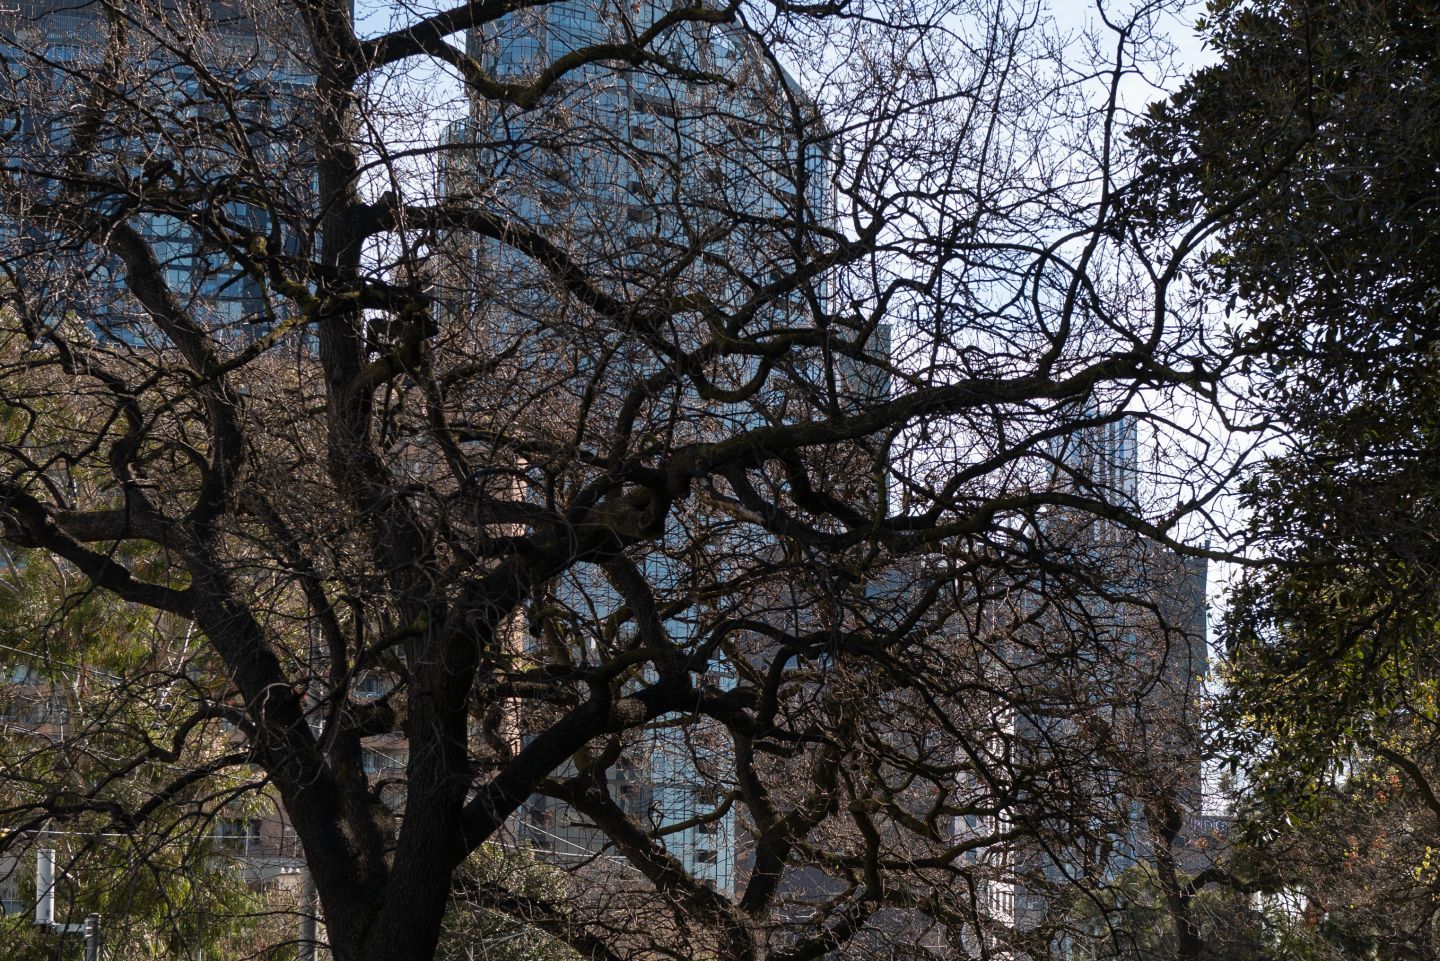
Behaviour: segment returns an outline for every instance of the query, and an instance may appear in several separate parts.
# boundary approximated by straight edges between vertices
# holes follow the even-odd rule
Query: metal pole
[[[102,938],[101,918],[99,914],[92,913],[87,915],[83,923],[85,942],[85,961],[100,961]]]
[[[41,848],[36,851],[36,883],[35,924],[48,928],[54,924],[54,883],[55,849]]]
[[[316,949],[316,890],[314,880],[306,865],[301,867],[301,881],[298,961],[315,961]]]

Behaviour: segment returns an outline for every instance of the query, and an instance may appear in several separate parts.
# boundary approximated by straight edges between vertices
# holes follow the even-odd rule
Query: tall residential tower
[[[531,112],[498,96],[476,97],[471,116],[448,134],[466,158],[447,169],[444,191],[450,199],[465,196],[498,222],[529,226],[581,268],[594,287],[583,290],[557,283],[551,266],[516,243],[475,237],[453,239],[467,267],[449,277],[457,310],[467,311],[495,356],[532,355],[534,376],[555,376],[555,417],[622,410],[625,397],[588,396],[586,372],[566,365],[570,345],[608,336],[611,361],[640,377],[665,370],[729,324],[780,329],[808,326],[827,296],[824,277],[749,317],[746,306],[766,285],[795,274],[816,250],[798,248],[790,226],[829,217],[824,164],[826,134],[807,99],[738,24],[698,19],[660,30],[646,57],[626,67],[607,59],[568,72],[547,91],[551,110]],[[735,886],[737,823],[719,801],[734,785],[726,737],[707,738],[702,727],[670,728],[661,720],[641,743],[628,744],[611,771],[611,791],[630,816],[652,828],[692,875],[728,892]],[[595,45],[627,43],[662,24],[673,5],[655,0],[635,4],[590,0],[562,0],[515,13],[469,36],[469,50],[499,82],[539,80],[547,66]],[[698,360],[688,379],[711,389],[680,389],[654,405],[646,426],[684,441],[725,436],[787,414],[789,399],[778,392],[736,404],[726,393],[757,375],[759,359],[719,365]],[[559,858],[581,860],[601,854],[605,839],[563,802],[536,796],[524,807],[517,832],[527,842]],[[582,570],[554,588],[566,609],[589,612],[556,632],[581,660],[595,639],[587,633],[625,604],[603,574]],[[686,538],[678,527],[666,547],[636,560],[646,580],[666,592],[683,592],[687,561],[677,554]],[[638,320],[628,336],[604,332],[586,322],[597,296],[630,304]],[[671,643],[684,652],[694,643],[691,612],[681,608],[663,621]],[[661,336],[649,338],[639,317],[651,307],[668,327]],[[715,655],[705,669],[722,686],[736,666]],[[759,543],[729,545],[729,556],[755,558],[769,548]],[[875,391],[875,386],[841,382],[838,391]],[[541,643],[539,627],[517,645]]]

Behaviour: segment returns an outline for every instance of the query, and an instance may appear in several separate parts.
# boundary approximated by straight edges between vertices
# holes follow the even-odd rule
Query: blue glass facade
[[[805,102],[734,25],[684,24],[663,35],[654,48],[668,66],[621,68],[611,62],[580,68],[557,82],[544,109],[529,111],[494,100],[477,100],[471,119],[449,135],[472,146],[465,168],[447,171],[446,194],[466,192],[495,215],[538,229],[565,249],[600,287],[628,303],[643,305],[680,290],[702,291],[713,309],[669,313],[671,342],[687,347],[687,324],[694,324],[693,343],[703,342],[716,315],[738,316],[766,285],[793,274],[814,250],[796,250],[783,226],[826,215],[822,131]],[[636,819],[652,828],[692,875],[728,893],[736,884],[738,823],[721,799],[734,787],[731,749],[724,733],[693,724],[669,726],[662,720],[611,769],[611,794]],[[555,59],[591,43],[617,42],[645,30],[672,8],[667,4],[608,5],[601,0],[564,0],[516,13],[468,38],[469,51],[500,81],[531,82]],[[463,277],[455,287],[459,298],[490,286],[505,291],[505,307],[487,314],[497,337],[550,337],[562,352],[565,338],[591,335],[565,312],[564,294],[530,258],[497,241],[479,241],[468,254],[479,283]],[[603,854],[603,838],[565,805],[535,797],[523,811],[519,834],[538,849],[578,860]],[[722,437],[761,422],[764,402],[730,403],[683,392],[671,396],[667,430]],[[672,519],[671,537],[637,562],[660,596],[684,595],[683,520]],[[603,621],[624,603],[599,575],[581,568],[556,590],[589,621]],[[827,294],[821,277],[805,293],[769,301],[752,325],[803,326]],[[641,375],[668,362],[664,356],[646,352],[638,340],[613,344],[614,361]],[[743,383],[755,374],[755,362],[738,360],[706,372],[720,386]],[[687,652],[694,644],[692,619],[683,611],[664,622],[672,643]],[[709,680],[722,688],[732,682],[734,667],[715,657],[708,666]],[[557,360],[557,379],[572,374]],[[552,325],[533,321],[549,311]]]
[[[106,137],[79,155],[71,138],[83,95],[74,78],[91,72],[104,54],[108,25],[101,5],[25,0],[0,15],[0,56],[4,61],[5,101],[23,106],[6,120],[18,134],[6,155],[13,174],[0,218],[0,256],[35,316],[53,325],[73,316],[101,336],[137,346],[162,347],[163,341],[139,303],[127,294],[124,265],[98,243],[76,244],[68,239],[77,226],[47,222],[46,201],[56,201],[63,182],[73,185],[92,170],[96,178],[85,199],[100,223],[107,219],[133,227],[148,244],[172,293],[191,317],[224,341],[245,343],[275,324],[276,308],[259,282],[238,265],[236,251],[212,239],[217,235],[264,237],[271,249],[298,255],[309,224],[283,222],[258,204],[216,198],[276,192],[287,217],[302,216],[313,187],[300,135],[311,76],[274,37],[264,37],[237,4],[216,0],[205,7],[185,8],[185,17],[132,41],[133,56],[121,69],[143,86],[128,113],[116,117]],[[246,162],[274,177],[261,188],[243,178]],[[178,43],[193,43],[192,57],[213,56],[211,63],[182,63]],[[204,35],[185,32],[186,24],[205,24]],[[164,188],[147,192],[146,181]]]
[[[1206,561],[1185,557],[1096,513],[1067,508],[1046,514],[1036,534],[1047,561],[1074,581],[1056,593],[1028,587],[1019,606],[1025,625],[996,658],[997,684],[1016,690],[1014,704],[1005,704],[1000,744],[1008,745],[1018,768],[1056,766],[1066,780],[1047,782],[1046,791],[1069,792],[1067,811],[1046,813],[1047,797],[1018,792],[1015,807],[1054,832],[1046,844],[1030,839],[975,850],[972,860],[987,871],[986,904],[998,953],[1011,933],[1031,936],[1068,910],[1078,890],[1110,882],[1134,867],[1154,864],[1154,844],[1139,789],[1150,802],[1161,796],[1192,814],[1200,813],[1202,769],[1198,724],[1202,680],[1206,670]],[[1134,415],[1104,412],[1092,404],[1067,412],[1077,425],[1050,444],[1053,489],[1136,513],[1144,498],[1139,421]],[[1013,815],[1009,809],[997,817],[964,819],[954,827],[958,837],[982,836],[1006,825]],[[1052,944],[1054,958],[1085,957],[1073,942]],[[1121,753],[1145,760],[1143,765],[1117,759]]]

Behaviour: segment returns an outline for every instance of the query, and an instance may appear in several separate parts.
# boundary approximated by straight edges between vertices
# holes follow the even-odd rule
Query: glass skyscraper
[[[451,199],[464,195],[498,219],[532,227],[566,253],[603,294],[643,309],[684,291],[702,291],[708,308],[667,312],[669,342],[688,348],[704,341],[714,316],[740,313],[765,285],[795,274],[804,256],[781,225],[827,217],[823,127],[795,86],[734,24],[685,23],[663,32],[652,48],[661,66],[594,64],[568,73],[549,90],[545,111],[531,111],[495,97],[477,97],[470,117],[448,134],[463,159],[446,168],[444,190]],[[736,884],[737,826],[733,813],[717,806],[734,781],[727,737],[708,737],[703,724],[668,728],[663,721],[610,768],[610,793],[630,815],[654,831],[691,874],[728,893]],[[500,354],[533,337],[552,341],[525,347],[536,357],[555,351],[557,380],[573,375],[561,358],[568,338],[593,337],[564,286],[514,243],[473,237],[454,241],[468,267],[450,279],[455,306],[487,326]],[[514,13],[468,37],[468,49],[498,82],[535,82],[546,66],[587,45],[622,42],[648,30],[673,7],[653,0],[634,5],[603,0],[563,0]],[[523,809],[517,834],[526,842],[561,859],[603,856],[604,837],[565,804],[536,796]],[[682,392],[673,397],[669,428],[696,440],[726,436],[762,422],[756,406]],[[581,570],[555,589],[568,606],[601,621],[624,602],[599,578]],[[681,589],[683,534],[678,528],[638,562],[647,581],[665,591]],[[804,296],[773,298],[758,321],[780,328],[807,325],[828,294],[819,277]],[[610,348],[616,362],[640,377],[670,361],[647,348],[640,332]],[[755,376],[754,362],[704,371],[721,390]],[[692,641],[691,618],[683,610],[664,621],[672,644],[685,651]],[[714,658],[707,671],[722,687],[735,668]],[[486,290],[504,291],[499,308],[479,302]],[[577,622],[572,643],[585,646],[585,625]],[[783,412],[784,397],[760,399]]]
[[[1030,836],[977,849],[970,855],[981,871],[990,950],[998,956],[1077,958],[1089,956],[1066,919],[1076,895],[1087,885],[1110,884],[1125,872],[1154,861],[1155,847],[1147,813],[1172,805],[1189,821],[1202,814],[1202,764],[1198,725],[1206,656],[1206,560],[1182,555],[1095,512],[1067,507],[1045,514],[1034,533],[1052,576],[1070,580],[1054,597],[1039,584],[1018,589],[1015,619],[994,658],[1000,721],[993,751],[1008,754],[1016,771],[1053,769],[1047,790],[1069,792],[1069,811],[1047,811],[1045,796],[1016,791],[1011,805],[995,817],[958,819],[954,829],[960,838],[984,837],[1023,822],[1035,825],[1044,842]],[[1089,405],[1064,412],[1075,425],[1049,445],[1052,489],[1134,515],[1144,494],[1138,417]],[[1057,937],[1045,950],[1034,938]]]
[[[261,284],[238,264],[236,252],[203,237],[198,220],[213,217],[228,234],[264,237],[294,255],[310,225],[282,222],[263,203],[215,202],[204,188],[209,183],[229,198],[257,190],[257,186],[234,182],[242,154],[267,167],[274,180],[260,189],[282,192],[287,203],[273,205],[295,217],[294,199],[314,194],[304,138],[299,136],[313,79],[280,25],[255,21],[255,7],[229,0],[161,7],[174,19],[129,26],[122,70],[136,74],[144,100],[81,157],[72,138],[87,91],[76,89],[75,79],[108,55],[109,20],[102,4],[57,0],[20,0],[0,11],[0,59],[7,65],[0,80],[4,101],[22,106],[3,121],[8,129],[7,166],[13,172],[0,209],[0,258],[29,312],[49,324],[76,317],[102,336],[141,347],[164,346],[139,304],[127,295],[124,265],[99,245],[59,243],[46,221],[60,184],[91,191],[85,199],[99,226],[109,218],[135,228],[149,246],[181,308],[222,341],[245,342],[268,329],[278,318]],[[149,206],[135,199],[154,181],[165,200]],[[102,184],[133,182],[127,192],[107,191]],[[94,188],[80,187],[90,170],[96,173]],[[79,162],[85,169],[66,175]]]

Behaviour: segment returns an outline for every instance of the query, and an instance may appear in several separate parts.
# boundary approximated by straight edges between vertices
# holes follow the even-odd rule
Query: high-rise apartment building
[[[1021,611],[1009,642],[997,646],[995,678],[1006,694],[996,752],[1007,754],[1009,769],[1044,783],[1047,804],[1058,800],[1069,809],[1049,809],[1023,785],[1014,789],[1014,803],[995,818],[970,818],[956,826],[957,836],[982,836],[1026,821],[1024,840],[993,845],[973,854],[982,876],[990,933],[987,950],[1000,957],[1086,957],[1089,950],[1073,907],[1077,892],[1114,882],[1123,872],[1155,863],[1156,839],[1174,826],[1150,824],[1151,817],[1174,816],[1188,824],[1203,813],[1198,721],[1206,663],[1206,561],[1181,555],[1104,517],[1102,509],[1052,511],[1034,533],[1057,575],[1074,581],[1051,597],[1041,590],[1018,601]],[[1127,415],[1104,416],[1087,409],[1086,425],[1057,439],[1051,448],[1053,483],[1059,491],[1130,513],[1137,509],[1142,477],[1137,419]]]
[[[468,148],[446,174],[445,193],[465,197],[497,218],[535,228],[581,266],[599,289],[643,310],[683,295],[709,301],[686,311],[667,311],[666,342],[687,350],[703,342],[720,316],[733,323],[759,289],[793,273],[804,256],[783,226],[829,215],[824,170],[825,131],[806,99],[736,24],[677,24],[655,39],[653,63],[621,67],[602,61],[568,73],[550,89],[551,108],[533,113],[497,99],[477,98],[470,118],[450,131],[451,141]],[[733,814],[716,806],[732,775],[726,738],[706,739],[703,725],[668,729],[662,722],[643,743],[631,744],[611,772],[611,792],[632,817],[651,826],[692,875],[728,892],[735,884],[738,827]],[[624,402],[620,397],[581,398],[584,386],[565,382],[567,340],[601,336],[584,327],[584,310],[552,275],[513,245],[470,238],[465,271],[454,277],[453,293],[502,356],[522,339],[544,337],[556,357],[556,396],[593,411]],[[631,5],[600,0],[562,0],[513,13],[469,37],[469,50],[499,82],[536,79],[546,66],[591,44],[623,42],[651,28],[673,8],[657,0]],[[684,389],[668,397],[652,426],[684,440],[724,436],[785,413],[787,400],[777,394],[740,404],[726,401],[725,390],[756,375],[756,361],[701,372],[717,389],[708,397]],[[526,842],[559,858],[582,860],[602,854],[604,838],[565,803],[535,796],[522,811],[516,833]],[[600,622],[623,602],[601,578],[580,572],[555,588],[571,607]],[[680,361],[656,350],[639,330],[609,346],[615,363],[641,375]],[[819,305],[798,294],[769,304],[758,321],[780,328],[806,325],[827,294],[821,277],[809,287]],[[685,578],[684,561],[663,548],[639,560],[646,579],[666,590]],[[664,621],[672,642],[683,650],[692,631],[683,609]],[[838,392],[876,392],[877,386],[843,382]],[[733,667],[716,660],[708,668],[721,682]],[[583,649],[585,626],[576,623],[571,641]],[[556,415],[570,416],[560,399]]]
[[[306,225],[285,222],[268,211],[288,208],[259,198],[266,190],[285,191],[290,202],[312,190],[305,138],[298,136],[313,78],[300,56],[293,25],[263,15],[265,6],[236,0],[166,1],[138,8],[61,0],[17,0],[0,6],[0,96],[10,106],[4,164],[11,173],[0,197],[0,264],[28,310],[52,323],[74,316],[102,335],[146,348],[162,345],[141,306],[126,294],[125,267],[99,244],[66,244],[75,209],[87,209],[96,219],[95,234],[102,235],[108,218],[135,228],[149,245],[182,308],[223,340],[246,342],[275,324],[274,306],[256,279],[238,265],[236,253],[206,239],[195,223],[202,217],[219,217],[227,231],[265,237],[295,255]],[[91,144],[75,141],[94,92],[77,81],[114,52],[114,96],[144,98]],[[242,155],[274,179],[263,187],[230,182],[243,175]],[[203,187],[209,182],[231,197],[254,191],[260,202],[213,202]],[[173,190],[162,203],[141,204],[148,182]],[[128,192],[107,192],[102,184],[128,181]]]

